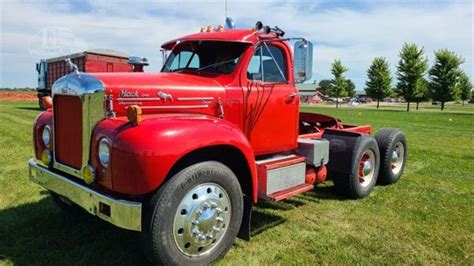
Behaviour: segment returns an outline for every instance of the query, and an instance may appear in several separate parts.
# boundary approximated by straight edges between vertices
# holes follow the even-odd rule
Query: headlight
[[[106,138],[102,138],[99,143],[98,154],[99,159],[102,166],[107,167],[109,162],[110,154],[110,150],[108,141]]]
[[[42,138],[43,144],[47,147],[49,147],[51,140],[51,131],[49,126],[47,125],[46,125],[43,130],[42,133]]]

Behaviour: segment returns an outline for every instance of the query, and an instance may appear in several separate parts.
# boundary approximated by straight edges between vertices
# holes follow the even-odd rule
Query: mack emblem
[[[120,97],[127,98],[137,98],[139,97],[139,93],[138,90],[132,91],[128,91],[124,89],[123,88],[120,92]]]
[[[374,137],[371,125],[353,125],[344,123],[338,118],[300,111],[300,101],[295,84],[312,79],[312,43],[304,38],[283,38],[284,31],[277,27],[264,26],[260,21],[251,29],[236,29],[207,26],[197,33],[166,42],[160,47],[169,54],[160,73],[83,73],[60,78],[55,85],[54,107],[40,114],[34,125],[34,158],[28,162],[30,179],[50,191],[53,200],[70,214],[83,210],[120,228],[140,232],[146,258],[157,265],[206,265],[219,259],[231,248],[236,236],[250,241],[252,205],[260,200],[281,201],[310,190],[327,179],[332,179],[336,193],[355,199],[367,197],[375,188],[376,183],[387,185],[397,183],[404,171],[408,148],[404,133],[397,129],[381,129]],[[60,86],[66,80],[68,93],[62,95]]]

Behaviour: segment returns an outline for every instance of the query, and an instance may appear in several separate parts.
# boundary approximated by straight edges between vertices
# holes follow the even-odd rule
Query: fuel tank
[[[118,116],[125,115],[127,107],[131,105],[139,105],[142,109],[142,113],[147,114],[173,112],[200,113],[214,116],[218,116],[222,110],[221,103],[225,103],[225,91],[223,86],[219,82],[214,79],[193,75],[178,73],[89,73],[101,81],[105,88],[105,94],[108,99],[106,105],[114,111]]]

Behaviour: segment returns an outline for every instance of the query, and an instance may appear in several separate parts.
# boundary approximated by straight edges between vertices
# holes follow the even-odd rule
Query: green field
[[[425,111],[401,112],[402,108],[384,108],[378,111],[362,107],[337,109],[324,107],[302,107],[306,111],[313,111],[337,116],[346,122],[357,124],[371,124],[377,129],[384,127],[399,127],[405,132],[409,141],[409,155],[406,171],[400,182],[395,185],[377,188],[368,198],[361,200],[346,200],[334,194],[329,183],[314,190],[281,203],[260,202],[254,210],[252,228],[253,239],[249,242],[238,240],[224,259],[217,264],[251,265],[288,264],[456,264],[474,265],[474,105],[465,105],[449,112]],[[93,217],[85,215],[76,219],[63,215],[43,189],[27,180],[27,161],[33,155],[31,134],[33,121],[39,112],[35,103],[0,103],[0,264],[34,265],[75,264],[91,265],[102,264],[112,265],[117,264],[134,265],[147,264],[140,250],[140,238],[134,233],[118,229]]]

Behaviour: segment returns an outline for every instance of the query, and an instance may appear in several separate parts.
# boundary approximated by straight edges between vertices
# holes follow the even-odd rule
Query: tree
[[[419,102],[423,101],[427,101],[430,97],[429,85],[427,80],[424,78],[418,80],[417,89],[417,91],[414,97],[414,101],[416,102],[416,110],[420,109],[419,108]]]
[[[429,71],[430,80],[429,87],[434,100],[441,102],[441,110],[445,110],[444,109],[445,102],[454,100],[454,98],[456,95],[456,85],[460,72],[459,67],[465,60],[458,56],[453,52],[446,49],[435,51],[435,63]]]
[[[343,74],[348,70],[348,69],[343,66],[340,60],[335,60],[332,65],[332,69],[331,72],[334,76],[334,78],[332,81],[333,86],[332,87],[330,91],[330,95],[334,97],[336,97],[336,108],[338,108],[339,98],[339,97],[347,95],[347,90],[346,92],[347,84],[346,80]]]
[[[462,105],[464,106],[464,101],[465,101],[471,98],[472,94],[472,90],[471,92],[473,86],[469,78],[464,72],[460,72],[459,77],[459,79],[457,85],[457,89],[460,95],[460,97],[462,101]]]
[[[353,80],[347,79],[346,82],[347,86],[346,91],[347,89],[347,96],[351,97],[355,97],[356,95],[356,89],[355,84],[351,81]]]
[[[389,65],[387,61],[384,57],[376,57],[373,61],[367,72],[368,79],[366,82],[366,86],[365,91],[368,96],[377,100],[377,110],[379,107],[379,101],[390,95],[391,91],[391,85],[392,79],[389,68]]]
[[[399,95],[404,97],[407,103],[407,111],[411,110],[410,109],[410,102],[414,101],[419,93],[420,79],[422,79],[428,68],[427,60],[424,56],[424,49],[423,47],[419,49],[416,44],[409,44],[405,43],[402,47],[400,54],[400,59],[397,68],[397,76],[398,80],[397,87],[397,91]]]
[[[333,87],[332,81],[328,79],[323,79],[318,83],[319,89],[319,91],[323,94],[325,94],[332,90],[332,85]]]

